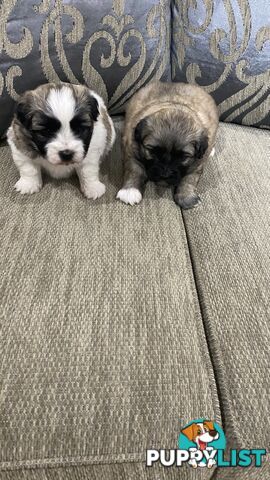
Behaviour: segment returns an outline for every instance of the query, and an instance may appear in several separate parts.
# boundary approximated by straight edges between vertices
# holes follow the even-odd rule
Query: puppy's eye
[[[155,148],[154,146],[150,145],[144,145],[145,149],[149,151],[149,152],[153,152]]]
[[[45,117],[47,118],[41,120],[41,123],[38,123],[34,124],[33,129],[36,133],[37,134],[45,136],[51,136],[55,134],[60,128],[61,126],[60,122],[56,119],[48,117]]]
[[[176,158],[183,159],[183,160],[188,159],[190,155],[186,152],[182,150],[175,150],[173,153]]]
[[[181,163],[184,165],[188,165],[192,163],[194,159],[194,157],[190,154],[182,153]]]
[[[44,134],[53,133],[54,131],[55,130],[49,127],[44,126],[40,126],[40,129],[39,127],[38,132]]]
[[[145,145],[146,150],[151,154],[156,155],[163,155],[165,153],[166,149],[162,147],[158,146],[149,145]]]
[[[40,126],[33,129],[36,135],[40,137],[52,137],[56,132],[53,130],[47,127]]]
[[[197,434],[200,435],[202,433],[200,429],[198,429]]]
[[[191,161],[193,157],[189,156],[186,156],[186,154],[183,158],[183,163],[187,163]]]
[[[71,120],[70,125],[71,129],[75,132],[77,133],[83,131],[89,130],[91,127],[90,123],[86,120],[78,117],[75,117]]]

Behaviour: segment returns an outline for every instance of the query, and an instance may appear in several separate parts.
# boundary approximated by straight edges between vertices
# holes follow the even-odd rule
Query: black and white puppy
[[[105,192],[105,185],[99,181],[99,171],[101,160],[112,148],[115,138],[114,126],[101,97],[84,86],[61,83],[62,84],[45,84],[32,91],[25,92],[18,101],[13,121],[8,131],[8,142],[11,148],[14,161],[20,173],[20,178],[15,185],[15,189],[22,194],[31,194],[39,191],[42,187],[41,169],[44,168],[53,178],[65,178],[76,172],[79,178],[82,191],[87,198],[96,199],[102,196]]]

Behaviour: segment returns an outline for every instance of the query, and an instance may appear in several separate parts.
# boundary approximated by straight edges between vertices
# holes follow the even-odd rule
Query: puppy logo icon
[[[188,463],[194,468],[201,467],[206,467],[211,468],[217,463],[215,458],[217,450],[225,450],[226,444],[226,440],[223,431],[219,425],[212,421],[204,419],[198,419],[191,422],[181,430],[178,441],[178,445],[180,449],[187,449],[190,453],[190,458]]]

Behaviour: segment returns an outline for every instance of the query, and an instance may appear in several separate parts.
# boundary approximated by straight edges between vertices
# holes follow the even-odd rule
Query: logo
[[[146,452],[146,466],[151,467],[157,462],[166,467],[176,466],[181,467],[186,464],[193,468],[212,468],[213,466],[224,467],[251,467],[249,466],[262,467],[263,456],[267,455],[266,449],[231,449],[225,460],[226,439],[223,430],[216,422],[204,418],[200,418],[192,421],[182,428],[178,438],[178,449],[171,449],[167,450],[163,449],[158,450],[149,448]]]
[[[178,439],[178,445],[179,449],[190,451],[190,459],[188,462],[193,468],[204,467],[212,468],[217,463],[215,458],[217,450],[224,451],[226,447],[226,441],[224,433],[220,426],[215,422],[203,419],[198,419],[191,422],[182,429]]]

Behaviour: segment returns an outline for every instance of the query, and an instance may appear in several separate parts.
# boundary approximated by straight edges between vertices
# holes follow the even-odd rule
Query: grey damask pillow
[[[219,105],[222,120],[270,128],[270,0],[264,0],[173,0],[173,65],[172,74],[175,81],[186,81],[204,86],[207,91],[211,93]]]
[[[61,80],[76,83],[85,83],[100,93],[109,105],[111,113],[118,113],[123,111],[126,102],[134,92],[153,78],[170,79],[170,0],[63,0],[1,0],[0,5],[0,16],[3,27],[0,31],[0,136],[5,131],[10,121],[14,101],[20,93],[27,89],[31,89],[42,83]]]

